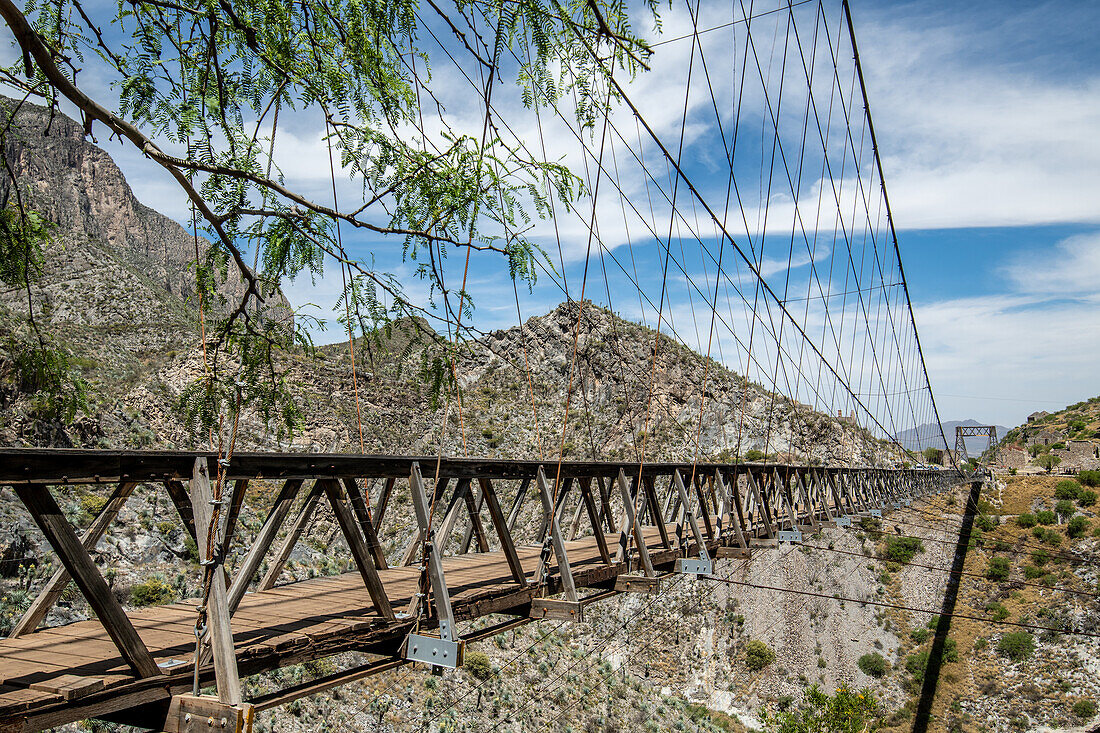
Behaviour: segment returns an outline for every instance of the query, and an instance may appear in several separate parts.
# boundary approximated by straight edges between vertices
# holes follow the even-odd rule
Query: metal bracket
[[[677,572],[682,574],[695,575],[709,575],[713,574],[713,561],[709,559],[693,558],[680,558],[677,562]]]
[[[245,703],[231,705],[221,702],[215,697],[180,694],[172,697],[164,728],[165,733],[207,733],[214,730],[229,733],[252,733],[254,710],[253,704]]]
[[[869,512],[871,517],[880,518],[882,517],[882,513],[881,509],[870,509]]]
[[[850,516],[845,515],[843,516],[838,516],[833,519],[837,527],[850,527],[852,523]]]
[[[896,509],[900,509],[902,505],[901,502],[893,502],[893,507]]]
[[[781,543],[785,542],[794,543],[801,543],[803,538],[802,532],[796,528],[792,530],[780,530],[777,534],[777,540]]]
[[[464,655],[465,643],[462,639],[453,641],[438,637],[418,634],[409,634],[405,657],[409,660],[454,669],[462,665]]]

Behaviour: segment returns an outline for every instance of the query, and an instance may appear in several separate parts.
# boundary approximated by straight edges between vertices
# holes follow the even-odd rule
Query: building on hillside
[[[998,450],[995,457],[995,464],[1006,469],[1016,468],[1017,469],[1025,467],[1029,463],[1030,457],[1027,451],[1021,448],[1014,446],[1005,446]]]
[[[837,414],[836,417],[838,421],[847,423],[858,426],[858,423],[855,410],[852,410],[849,415],[845,416],[841,410],[837,410]]]
[[[1050,445],[1061,441],[1062,437],[1060,433],[1050,428],[1045,428],[1036,433],[1028,436],[1027,443],[1029,447],[1036,445]]]
[[[1037,422],[1048,416],[1051,413],[1044,411],[1037,411],[1027,416],[1027,423],[1032,423]]]
[[[1052,454],[1062,459],[1058,467],[1060,470],[1074,472],[1084,470],[1100,470],[1100,448],[1097,444],[1086,441],[1069,441],[1065,449],[1051,450]]]

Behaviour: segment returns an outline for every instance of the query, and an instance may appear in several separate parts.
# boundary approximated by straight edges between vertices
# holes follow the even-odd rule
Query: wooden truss
[[[379,668],[409,660],[454,667],[462,660],[459,622],[498,612],[520,617],[583,620],[584,605],[619,591],[657,592],[662,573],[710,574],[713,557],[748,557],[753,545],[799,540],[801,531],[907,503],[947,487],[955,477],[947,472],[778,465],[566,462],[546,467],[538,462],[303,454],[236,454],[227,466],[208,453],[53,450],[0,450],[0,484],[10,484],[62,564],[0,646],[0,659],[18,647],[20,661],[0,679],[0,730],[35,730],[90,716],[182,730],[182,710],[216,710],[228,720],[252,720],[248,701],[243,700],[239,677],[353,649],[380,655]],[[164,490],[184,531],[201,548],[216,547],[198,665],[200,680],[217,688],[217,700],[188,696],[194,671],[194,637],[172,645],[149,619],[190,609],[190,623],[199,617],[192,604],[127,614],[91,555],[138,486],[145,492]],[[322,631],[294,634],[295,625],[318,627],[314,615],[327,613],[325,599],[288,593],[304,583],[277,585],[321,506],[327,506],[353,560],[360,583],[354,612],[325,620]],[[33,670],[35,641],[55,632],[38,628],[72,581],[93,610],[98,623],[117,658],[98,641],[75,650],[88,658],[70,671],[44,659],[42,670]],[[104,507],[81,534],[64,515],[49,487],[69,484],[113,485]],[[262,524],[242,547],[240,517],[246,492],[257,482],[278,484]],[[270,620],[252,608],[240,618],[245,598],[273,593]],[[217,523],[212,527],[211,481],[226,485]],[[481,566],[501,568],[504,575],[478,578]]]

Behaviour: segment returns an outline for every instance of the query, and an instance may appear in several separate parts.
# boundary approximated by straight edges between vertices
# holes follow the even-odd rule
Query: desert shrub
[[[985,531],[993,531],[999,523],[999,518],[985,514],[978,516],[975,523],[980,530]]]
[[[1030,566],[1025,566],[1024,571],[1025,578],[1029,580],[1034,580],[1043,576],[1046,571],[1041,568],[1029,565]]]
[[[1078,699],[1072,707],[1072,711],[1075,716],[1083,720],[1089,720],[1096,716],[1097,706],[1095,702],[1085,699]]]
[[[1056,514],[1064,519],[1073,515],[1076,510],[1072,501],[1066,500],[1061,500],[1056,503],[1055,510]]]
[[[910,633],[910,637],[916,644],[922,644],[930,638],[932,634],[932,630],[925,628],[918,628],[912,630]]]
[[[945,640],[943,651],[943,661],[947,663],[957,662],[959,658],[955,639],[949,638]]]
[[[1069,537],[1074,539],[1079,538],[1085,535],[1090,525],[1089,521],[1084,516],[1075,516],[1070,519],[1066,526],[1066,532]]]
[[[1066,444],[1062,441],[1058,441],[1050,446],[1051,450],[1066,450]]]
[[[908,563],[915,555],[924,551],[923,543],[918,538],[908,537],[890,536],[885,539],[885,545],[884,550],[880,552],[881,556],[888,560],[901,563]]]
[[[130,587],[130,602],[136,606],[148,606],[163,605],[174,600],[176,593],[172,586],[162,577],[154,576],[145,581],[135,584]]]
[[[985,573],[985,577],[990,580],[997,581],[1004,581],[1009,577],[1010,571],[1010,566],[1008,560],[1002,557],[994,557],[989,560]]]
[[[1006,619],[1010,615],[1007,609],[1001,602],[991,602],[986,604],[985,610],[991,613],[994,620],[999,621]]]
[[[1080,471],[1077,475],[1077,480],[1081,485],[1093,488],[1100,487],[1100,471],[1094,470],[1086,470],[1084,471]]]
[[[776,657],[775,652],[763,642],[758,640],[752,640],[746,644],[745,653],[746,665],[752,670],[760,670],[774,662]]]
[[[1030,513],[1024,513],[1016,517],[1016,524],[1022,528],[1030,528],[1035,526],[1037,522],[1035,515]]]
[[[780,712],[777,716],[764,715],[765,730],[783,733],[808,733],[822,731],[852,732],[878,729],[882,712],[871,690],[867,689],[858,692],[842,684],[833,696],[823,693],[816,684],[807,690],[804,704],[795,712]]]
[[[1035,565],[1040,567],[1046,564],[1050,560],[1050,555],[1048,551],[1044,549],[1039,549],[1032,552],[1030,556],[1032,561]]]
[[[1078,505],[1082,507],[1089,507],[1095,505],[1097,501],[1097,492],[1089,489],[1082,489],[1077,497]]]
[[[1033,636],[1026,631],[1018,631],[1005,634],[998,643],[997,650],[1006,657],[1015,662],[1020,661],[1029,657],[1034,652],[1035,644]]]
[[[923,650],[907,656],[905,665],[908,672],[912,675],[914,680],[918,683],[923,682],[925,671],[928,663],[929,655],[929,650]]]
[[[875,652],[862,655],[858,661],[859,668],[866,674],[876,678],[880,678],[884,676],[888,670],[888,664],[885,658],[880,654]]]
[[[1044,510],[1036,513],[1036,518],[1039,524],[1044,525],[1053,525],[1056,521],[1056,516],[1054,512],[1049,510]]]
[[[467,651],[464,657],[463,668],[467,671],[474,677],[480,680],[488,679],[492,673],[492,664],[487,654],[477,651]]]
[[[1082,486],[1076,481],[1072,479],[1062,479],[1056,485],[1054,495],[1056,499],[1063,500],[1077,500]]]
[[[1046,528],[1041,539],[1043,543],[1053,546],[1057,546],[1061,544],[1062,538],[1060,534],[1055,530]]]

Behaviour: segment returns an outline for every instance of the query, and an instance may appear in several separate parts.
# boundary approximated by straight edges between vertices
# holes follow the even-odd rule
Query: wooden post
[[[469,529],[463,544],[468,549],[470,532],[475,533],[478,541],[479,552],[489,552],[489,546],[481,519],[480,514],[480,503],[482,498],[479,494],[476,500],[474,496],[475,488],[471,485],[465,494],[464,499],[470,519]]]
[[[87,600],[126,662],[138,677],[151,677],[160,674],[160,670],[82,543],[45,486],[15,484],[14,490]]]
[[[544,513],[547,520],[551,543],[556,558],[566,600],[575,602],[579,600],[567,555],[564,541],[562,536],[559,509],[564,503],[555,506],[554,498],[550,493],[543,467],[538,468],[537,482]]]
[[[734,532],[739,547],[743,549],[748,547],[746,539],[744,535],[744,518],[741,505],[738,483],[738,478],[735,471],[729,492],[732,511],[730,513],[730,523],[734,528]],[[715,475],[719,490],[726,492],[720,468]]]
[[[591,478],[585,477],[579,481],[581,496],[589,518],[590,523],[593,529],[594,537],[604,563],[608,565],[612,565],[612,559],[610,555],[604,530],[591,489]]]
[[[214,547],[213,569],[209,574],[210,588],[206,609],[209,640],[213,659],[218,697],[221,702],[230,705],[237,705],[243,701],[230,622],[231,613],[228,603],[225,577],[221,570],[222,564],[216,526],[211,526],[212,510],[210,480],[206,457],[195,458],[194,470],[190,484],[192,505],[197,535],[199,557],[205,559],[207,545]]]
[[[688,494],[682,480],[679,470],[674,470],[673,481],[685,511],[685,515],[693,536],[698,546],[699,558],[705,561],[709,559],[709,554],[698,525],[695,515],[691,510],[690,501]]]
[[[429,531],[430,519],[430,508],[423,485],[423,481],[418,461],[412,463],[410,478],[412,500],[420,533],[429,547],[427,562],[427,572],[433,595],[438,616],[440,637],[449,641],[457,641],[457,633],[448,589],[446,585],[440,554],[435,544],[434,528]]]
[[[368,499],[363,490],[359,486],[355,478],[347,477],[343,479],[343,484],[349,498],[353,510],[360,524],[367,547],[378,569],[383,570],[389,568],[371,517]]]
[[[636,519],[634,508],[634,502],[624,473],[621,469],[617,481],[623,499],[625,516],[622,533],[621,532],[617,560],[624,563],[628,560],[627,555],[628,533],[632,533],[637,546],[646,577],[655,577],[655,573],[642,530]]]
[[[64,566],[57,569],[31,605],[11,631],[10,637],[15,638],[35,630],[61,596],[71,580],[71,576]],[[82,546],[89,552],[94,550],[107,528],[138,484],[134,482],[121,482],[113,491],[107,502],[85,532],[81,540]]]
[[[642,483],[644,488],[646,498],[650,511],[650,516],[658,528],[663,546],[667,549],[671,549],[672,545],[667,530],[655,490],[653,477],[643,477]]]
[[[482,495],[489,510],[490,517],[501,543],[502,550],[507,560],[514,580],[521,586],[526,587],[527,581],[522,565],[518,557],[507,521],[502,511],[497,495],[488,478],[481,478],[480,482],[482,490]]]
[[[357,525],[352,511],[349,507],[339,482],[334,479],[327,479],[322,481],[325,493],[332,507],[335,516],[376,610],[387,620],[395,620],[396,616],[393,610],[370,553]]]

